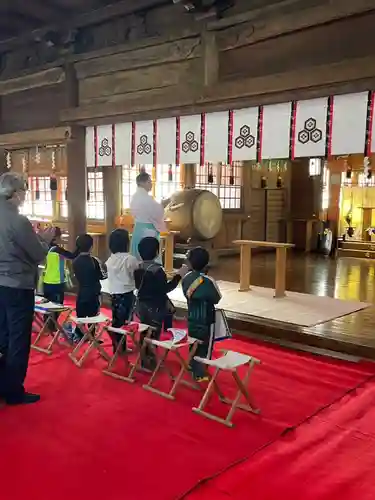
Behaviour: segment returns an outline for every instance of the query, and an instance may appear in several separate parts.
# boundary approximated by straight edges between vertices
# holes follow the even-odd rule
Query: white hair
[[[8,172],[0,175],[0,196],[4,197],[8,199],[12,198],[15,193],[22,190],[25,190],[25,181],[22,175],[15,173]]]

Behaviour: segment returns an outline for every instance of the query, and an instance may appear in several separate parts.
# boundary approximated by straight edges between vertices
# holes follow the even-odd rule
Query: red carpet
[[[249,457],[262,447],[275,440],[288,428],[295,426],[322,407],[331,403],[375,373],[375,365],[345,363],[292,352],[268,345],[232,340],[225,345],[257,357],[263,362],[253,373],[253,394],[263,413],[259,416],[238,412],[234,419],[236,427],[231,429],[193,414],[191,407],[199,401],[199,394],[186,388],[177,393],[177,401],[171,402],[143,390],[141,386],[147,379],[147,375],[139,374],[139,382],[133,385],[111,379],[100,372],[105,363],[94,355],[83,369],[76,368],[67,356],[65,348],[51,357],[33,353],[28,378],[28,389],[43,394],[42,403],[28,407],[0,409],[0,443],[1,497],[5,500],[60,500],[70,498],[118,500],[175,500],[201,480],[217,473],[236,461]],[[205,498],[220,499],[209,493]],[[273,470],[273,475],[279,475],[279,470]]]
[[[226,500],[230,499],[246,500],[250,498],[266,500],[279,500],[281,496],[290,500],[374,500],[375,490],[373,477],[375,464],[375,383],[369,383],[366,387],[349,396],[300,427],[242,464],[237,466],[195,490],[193,494],[186,496],[189,500]]]

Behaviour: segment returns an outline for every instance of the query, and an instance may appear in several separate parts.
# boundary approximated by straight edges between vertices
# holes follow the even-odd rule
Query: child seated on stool
[[[73,268],[78,284],[78,291],[76,301],[76,315],[78,318],[93,317],[98,315],[100,311],[100,305],[101,285],[100,281],[107,278],[107,272],[99,260],[91,255],[93,244],[93,239],[89,234],[84,234],[77,237],[76,244],[79,255],[73,262]],[[83,335],[79,328],[76,328],[75,334],[76,340],[81,339]]]
[[[129,253],[129,233],[124,229],[116,229],[111,234],[109,240],[109,247],[111,255],[105,264],[108,274],[108,291],[111,295],[112,309],[112,326],[119,329],[132,319],[131,314],[133,310],[135,285],[134,278],[134,272],[139,266],[139,261]],[[116,351],[117,346],[120,341],[122,336],[118,334],[112,334],[112,340],[114,352]],[[126,350],[126,346],[124,342],[124,350]]]
[[[218,304],[221,298],[221,294],[214,280],[213,280],[206,275],[208,269],[209,259],[209,252],[200,246],[188,252],[187,257],[188,265],[191,271],[186,274],[182,282],[182,288],[188,304],[188,335],[201,341],[197,348],[195,355],[204,358],[212,354],[208,352],[210,344],[210,340],[215,323],[215,305]],[[191,370],[194,376],[197,381],[206,381],[205,372],[203,365],[192,359],[191,366]]]
[[[138,246],[139,255],[142,259],[140,266],[134,273],[136,287],[138,291],[137,298],[136,313],[142,323],[147,324],[154,328],[153,334],[153,338],[159,339],[164,321],[172,315],[174,311],[173,305],[167,294],[176,288],[182,278],[188,270],[187,266],[183,266],[173,278],[169,281],[165,272],[161,264],[155,261],[159,255],[159,242],[156,238],[150,237],[146,237],[141,240]],[[154,369],[156,362],[154,355],[151,350],[147,347],[142,363],[142,367],[150,369]]]

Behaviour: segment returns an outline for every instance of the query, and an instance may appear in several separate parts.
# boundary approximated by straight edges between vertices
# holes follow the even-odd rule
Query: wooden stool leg
[[[250,290],[251,265],[251,247],[248,245],[241,245],[240,264],[240,286],[239,291],[246,291]]]
[[[233,425],[225,419],[223,419],[207,412],[204,410],[210,398],[212,393],[215,389],[217,385],[216,383],[216,379],[219,373],[220,368],[216,368],[216,369],[208,385],[205,393],[198,407],[193,408],[193,412],[215,421],[226,425],[232,427]]]
[[[189,353],[187,360],[182,357],[178,350],[174,351],[180,363],[181,368],[175,380],[170,392],[170,396],[174,397],[178,387],[181,383],[193,389],[201,390],[201,388],[197,382],[192,377],[192,382],[186,380],[182,380],[185,373],[189,374],[189,366],[192,360],[195,355],[197,347],[198,347],[198,343],[195,343],[192,347]]]
[[[151,377],[148,383],[144,385],[143,386],[144,389],[155,393],[168,399],[173,399],[175,398],[169,394],[171,393],[166,393],[163,391],[159,390],[152,386],[153,383],[155,379],[161,368],[165,362],[170,351],[168,349],[164,349],[164,353],[158,360],[157,365],[151,376]]]
[[[286,265],[287,249],[284,247],[278,247],[276,250],[276,265],[275,288],[275,293],[274,298],[281,298],[285,297],[286,281]]]
[[[142,358],[144,354],[147,344],[146,339],[150,338],[152,334],[152,329],[150,328],[147,333],[143,340],[143,342],[141,345],[141,338],[139,341],[136,339],[136,335],[130,334],[131,338],[132,338],[133,344],[136,348],[138,352],[136,359],[131,369],[129,374],[129,378],[133,379],[136,371],[141,365]]]
[[[129,369],[130,365],[129,361],[128,352],[124,352],[123,347],[125,345],[126,337],[125,335],[122,335],[120,341],[118,344],[115,352],[109,363],[107,368],[103,370],[104,374],[116,379],[132,383],[134,383],[135,379],[128,376],[122,375],[113,371],[117,360],[120,356],[124,360],[126,367],[126,373],[129,373]]]

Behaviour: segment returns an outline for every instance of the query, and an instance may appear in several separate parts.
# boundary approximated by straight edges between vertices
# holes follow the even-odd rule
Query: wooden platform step
[[[361,242],[343,241],[340,246],[342,249],[349,250],[360,250],[371,251],[375,251],[375,243],[371,242]]]
[[[375,261],[375,249],[373,250],[359,249],[351,249],[339,248],[337,252],[338,257],[346,257],[357,258],[370,259],[374,259]]]

